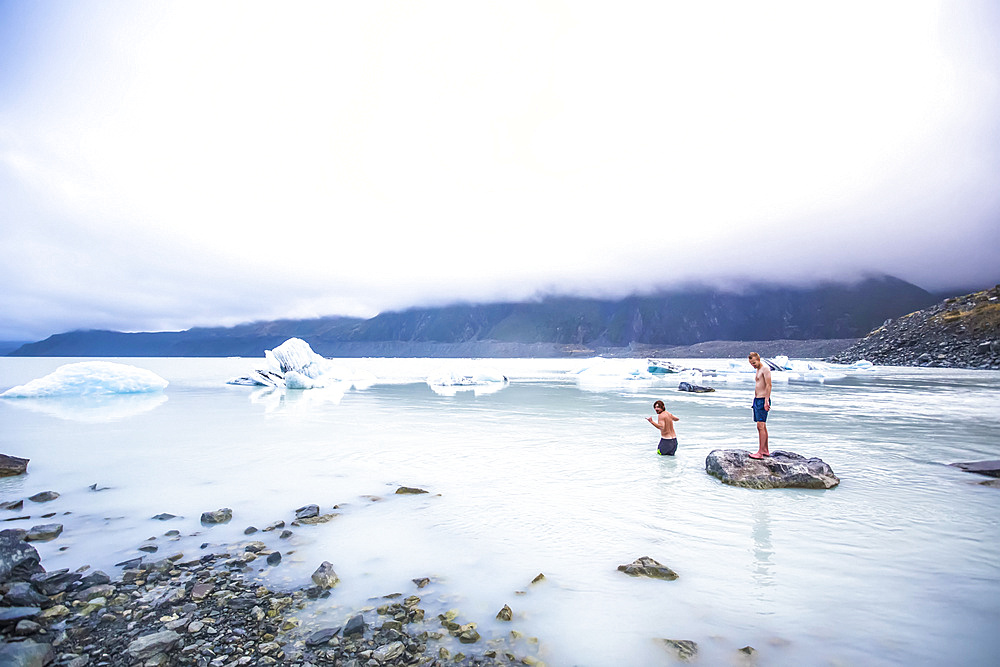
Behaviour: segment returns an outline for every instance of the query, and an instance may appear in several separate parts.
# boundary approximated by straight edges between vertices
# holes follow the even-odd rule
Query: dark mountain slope
[[[922,289],[893,277],[880,277],[849,285],[829,284],[808,288],[756,286],[741,294],[701,288],[608,300],[571,297],[550,297],[534,302],[457,305],[384,313],[370,319],[330,318],[255,323],[226,328],[197,328],[182,332],[134,333],[83,331],[60,334],[19,348],[12,354],[20,356],[258,356],[293,336],[307,340],[318,353],[328,356],[408,356],[412,354],[454,356],[512,356],[561,353],[555,348],[620,348],[632,345],[689,345],[705,341],[844,339],[859,338],[883,320],[930,305],[935,299]]]

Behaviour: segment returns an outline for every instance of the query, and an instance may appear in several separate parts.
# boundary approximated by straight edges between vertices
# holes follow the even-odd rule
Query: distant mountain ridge
[[[520,356],[535,349],[540,356],[548,356],[580,348],[692,344],[711,340],[843,339],[860,337],[885,320],[934,304],[937,298],[919,287],[885,275],[852,284],[827,284],[806,288],[756,286],[741,294],[706,288],[669,291],[614,300],[577,297],[550,297],[531,302],[454,305],[383,313],[368,320],[342,317],[262,322],[224,328],[195,328],[182,332],[128,333],[105,331],[77,331],[57,335],[18,348],[12,356],[257,356],[293,336],[307,340],[316,352],[325,356],[411,356],[406,349],[421,350],[420,356],[465,356],[488,343],[510,351],[509,356]]]

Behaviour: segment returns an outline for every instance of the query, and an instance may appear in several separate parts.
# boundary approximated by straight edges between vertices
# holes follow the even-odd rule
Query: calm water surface
[[[0,501],[13,500],[51,489],[63,495],[48,504],[25,502],[24,519],[4,522],[3,528],[61,522],[66,530],[56,541],[36,544],[47,570],[89,565],[115,574],[114,563],[142,554],[136,548],[155,537],[159,557],[181,552],[190,557],[246,540],[244,528],[294,518],[294,509],[312,503],[340,515],[328,524],[296,528],[288,541],[271,532],[253,535],[285,555],[279,567],[256,566],[252,574],[279,588],[305,585],[320,562],[330,560],[343,582],[303,618],[304,625],[340,624],[347,613],[388,592],[415,593],[414,578],[429,576],[434,582],[420,593],[429,615],[455,608],[486,637],[517,629],[540,640],[539,655],[550,665],[668,664],[654,637],[698,641],[702,664],[733,664],[738,648],[751,645],[765,665],[994,665],[1000,646],[1000,489],[977,484],[985,479],[944,465],[952,462],[1000,458],[1000,376],[998,372],[888,368],[824,383],[776,383],[770,420],[771,447],[823,458],[843,481],[834,490],[748,490],[725,486],[704,473],[705,456],[715,448],[756,449],[756,431],[751,420],[752,375],[707,394],[678,393],[674,380],[626,381],[633,359],[604,362],[607,376],[582,383],[576,374],[588,360],[344,360],[344,365],[373,374],[378,381],[364,389],[269,392],[224,383],[262,363],[255,359],[120,359],[170,380],[164,394],[83,399],[0,399],[0,452],[32,459],[27,476],[0,479]],[[510,386],[493,393],[438,395],[423,380],[441,369],[471,370],[492,367],[511,378]],[[680,418],[678,456],[656,456],[657,432],[644,420],[658,397]],[[77,360],[0,358],[0,392]],[[680,573],[673,583],[629,578],[615,567],[647,555]],[[202,527],[201,512],[232,507],[235,519],[225,526]],[[513,624],[492,620],[504,603],[515,611]],[[422,487],[428,495],[396,496],[399,485]],[[163,523],[150,518],[165,511],[179,517]]]

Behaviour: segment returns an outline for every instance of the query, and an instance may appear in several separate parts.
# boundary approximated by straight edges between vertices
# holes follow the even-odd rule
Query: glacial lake
[[[675,379],[628,379],[642,360],[414,359],[338,359],[375,379],[361,388],[277,392],[225,383],[263,365],[263,359],[113,359],[155,372],[171,383],[162,393],[84,398],[0,399],[0,453],[32,459],[26,475],[0,479],[0,502],[25,498],[22,512],[0,511],[1,529],[60,522],[65,531],[54,541],[34,543],[47,570],[88,566],[116,575],[122,560],[184,554],[185,560],[257,539],[284,555],[275,568],[255,560],[246,575],[276,589],[306,586],[319,563],[330,561],[342,580],[332,593],[298,614],[304,628],[340,625],[354,609],[377,606],[386,593],[419,594],[429,618],[455,608],[461,622],[476,621],[484,640],[516,630],[539,641],[533,652],[550,666],[671,664],[657,638],[695,640],[701,665],[741,664],[737,649],[752,645],[759,665],[994,665],[1000,648],[1000,489],[979,484],[990,479],[948,467],[948,463],[1000,458],[1000,372],[882,367],[823,381],[775,383],[769,426],[772,448],[825,459],[842,481],[834,490],[750,490],[726,486],[705,473],[705,455],[717,448],[757,449],[756,431],[751,420],[752,374],[716,385],[714,394],[679,393]],[[464,373],[495,368],[511,381],[497,391],[435,392],[424,379],[443,370]],[[76,359],[0,358],[0,392],[43,376]],[[645,420],[657,398],[679,417],[677,457],[656,456],[657,432]],[[294,519],[294,510],[309,503],[337,516],[326,524],[295,527],[287,540],[274,531],[244,535],[244,529]],[[652,557],[680,574],[675,582],[630,578],[615,569],[642,556]],[[234,510],[229,524],[202,526],[201,513],[225,507]],[[730,360],[673,360],[690,366],[728,368]],[[28,496],[48,489],[62,494],[48,503],[31,503]],[[577,371],[599,363],[603,374],[585,380]],[[493,619],[505,603],[514,611],[513,622]],[[420,487],[427,495],[395,495],[398,486]],[[423,576],[433,583],[419,591],[412,580]],[[158,546],[155,555],[137,550],[146,543]]]

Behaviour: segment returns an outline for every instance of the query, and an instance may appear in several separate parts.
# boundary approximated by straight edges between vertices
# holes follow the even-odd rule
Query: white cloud
[[[523,296],[547,289],[613,292],[696,278],[801,280],[885,270],[933,289],[999,278],[998,67],[995,26],[988,3],[897,2],[816,3],[555,3],[214,3],[44,4],[17,11],[31,51],[1,54],[23,73],[0,105],[0,185],[12,203],[1,214],[0,278],[9,286],[0,332],[39,334],[80,326],[168,328],[268,317],[370,312],[430,301]]]

